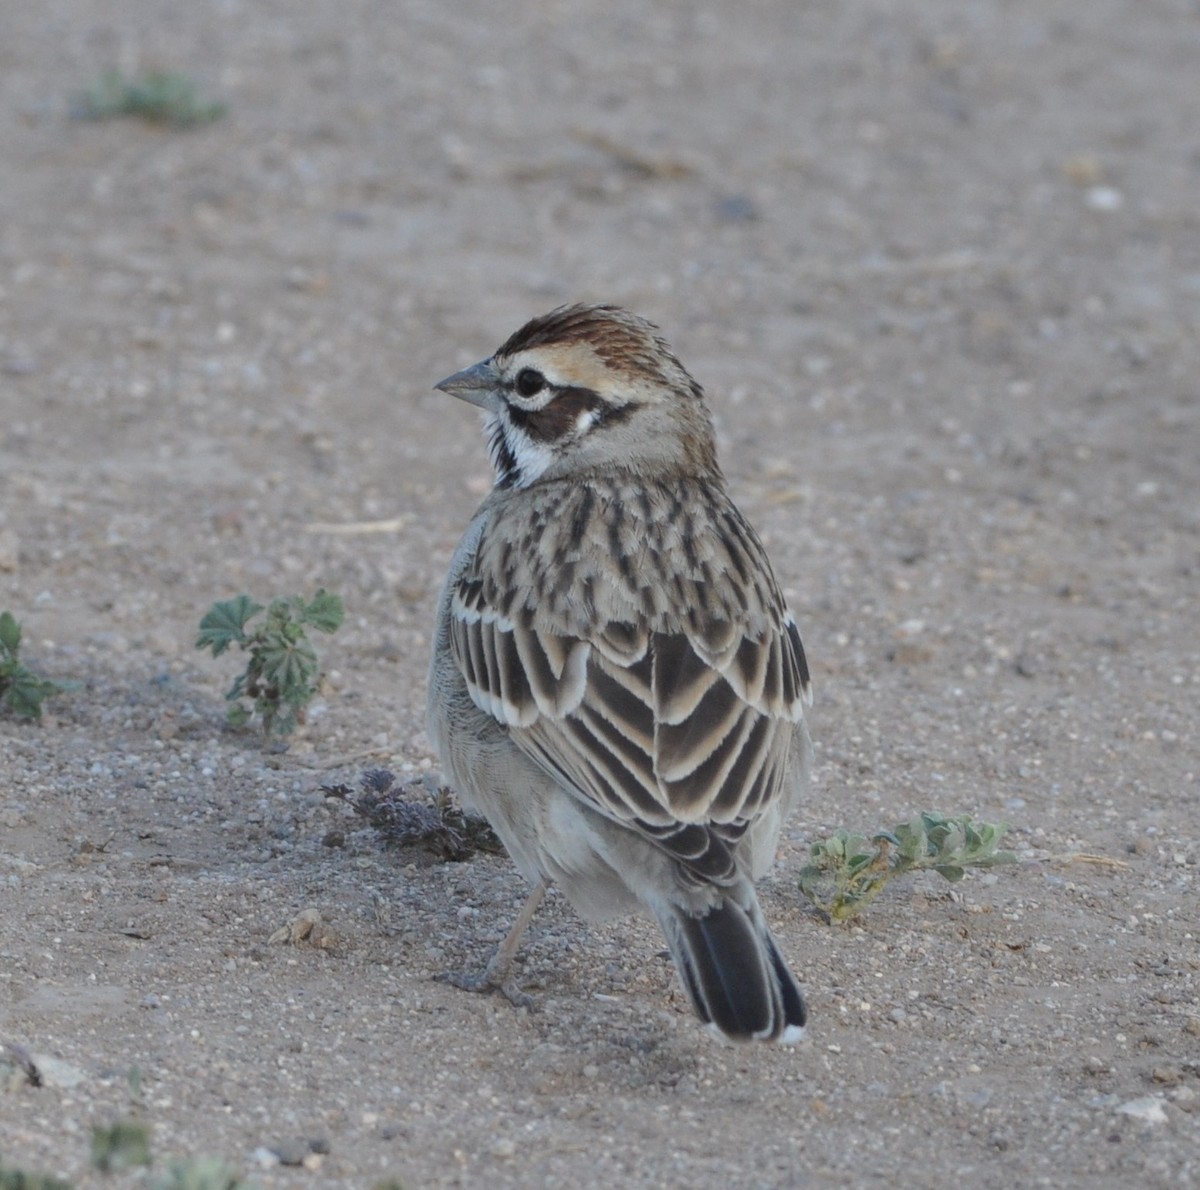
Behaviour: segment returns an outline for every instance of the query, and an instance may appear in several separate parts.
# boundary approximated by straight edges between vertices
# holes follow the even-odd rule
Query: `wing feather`
[[[686,822],[731,820],[738,816],[736,810],[732,813],[726,811],[719,817],[715,812],[714,804],[730,777],[738,760],[748,747],[758,747],[758,734],[772,730],[775,725],[771,719],[755,712],[753,708],[743,707],[734,731],[729,733],[704,761],[685,777],[677,781],[663,781],[670,806],[681,820]],[[739,809],[744,796],[744,788],[731,787],[726,801],[732,800]]]
[[[588,705],[611,722],[647,759],[653,756],[655,740],[655,718],[649,695],[649,687],[645,687],[644,692],[621,681],[619,675],[630,672],[604,664],[594,664],[589,671],[589,692]]]
[[[689,715],[683,719],[659,715],[656,736],[656,771],[663,782],[670,784],[682,782],[721,746],[740,719],[747,705],[738,697],[732,686],[715,671],[709,670],[710,679],[703,697],[693,706]],[[660,679],[659,685],[670,683],[670,676]]]
[[[497,662],[500,678],[502,707],[505,716],[501,721],[510,726],[527,726],[535,720],[538,710],[527,673],[521,659],[515,631],[494,633],[493,639],[497,653]]]
[[[587,659],[590,648],[586,642],[566,639],[528,627],[517,625],[511,629],[518,659],[527,680],[533,705],[523,707],[522,726],[526,726],[539,714],[558,717],[574,710],[582,701],[586,686]],[[472,679],[463,671],[469,686]],[[468,632],[474,627],[468,624]]]
[[[687,722],[720,675],[705,660],[689,636],[681,632],[672,634],[656,633],[653,641],[655,662],[653,677],[656,717],[661,723],[678,724]]]
[[[511,739],[550,774],[603,813],[644,832],[698,874],[729,873],[740,833],[779,796],[785,780],[793,734],[811,694],[804,650],[756,535],[720,490],[707,488],[696,493],[713,527],[695,546],[697,527],[671,528],[670,517],[689,516],[675,491],[606,491],[600,500],[577,495],[589,485],[564,485],[533,529],[520,518],[494,517],[451,598],[451,651],[475,704],[509,728]],[[637,542],[638,573],[629,565],[613,568],[578,547],[588,535],[588,517],[619,504],[625,517],[650,516],[629,539]],[[519,603],[512,579],[514,554],[546,564],[532,577],[539,604]]]

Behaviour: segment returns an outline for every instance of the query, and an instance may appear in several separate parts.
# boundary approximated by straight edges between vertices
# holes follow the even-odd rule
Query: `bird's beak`
[[[445,392],[491,412],[497,412],[501,398],[498,392],[499,378],[490,358],[456,373],[443,380],[434,386],[438,390]]]

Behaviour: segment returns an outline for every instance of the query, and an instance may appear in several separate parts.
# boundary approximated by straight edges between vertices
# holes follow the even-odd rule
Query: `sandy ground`
[[[0,11],[0,604],[25,624],[28,663],[77,687],[36,725],[0,717],[0,1037],[34,1053],[47,1085],[8,1080],[0,1099],[2,1160],[89,1186],[88,1134],[131,1110],[130,1068],[158,1156],[219,1155],[262,1187],[404,1186],[1182,1186],[1200,1184],[1200,951],[1197,946],[1200,503],[1200,10],[1192,0],[863,0],[692,5],[583,0],[520,5],[204,0],[189,4],[47,0]],[[522,955],[536,1014],[435,982],[438,971],[482,962],[520,904],[522,885],[504,856],[446,865],[384,847],[318,787],[381,763],[404,775],[437,766],[423,729],[424,673],[436,586],[489,473],[473,415],[429,386],[494,347],[527,317],[569,300],[616,300],[656,320],[713,398],[731,487],[765,537],[803,629],[816,684],[817,781],[789,830],[763,904],[811,999],[811,1040],[796,1051],[718,1047],[688,1015],[649,924],[588,929],[552,897]],[[215,598],[310,593],[323,584],[345,597],[347,625],[323,646],[331,681],[306,729],[283,754],[223,728],[223,694],[238,666],[191,647],[199,618]],[[809,842],[838,824],[872,830],[926,808],[1007,821],[1023,864],[951,887],[933,876],[896,886],[854,928],[829,928],[803,907],[794,882]],[[68,98],[110,67],[183,69],[230,108],[225,120],[188,132],[68,119]],[[267,945],[272,933],[311,907],[329,923],[331,947]],[[393,521],[356,536],[319,527]]]

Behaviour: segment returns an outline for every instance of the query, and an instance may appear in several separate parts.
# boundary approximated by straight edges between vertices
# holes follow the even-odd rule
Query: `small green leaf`
[[[344,620],[344,608],[340,597],[321,588],[301,613],[301,620],[324,633],[332,633],[340,627]]]
[[[846,830],[837,830],[824,845],[824,854],[837,859],[844,858],[850,837]]]
[[[95,1126],[92,1131],[92,1161],[96,1169],[105,1173],[133,1166],[144,1166],[150,1164],[149,1128],[143,1121],[130,1119],[119,1119],[107,1128]]]
[[[0,1190],[72,1190],[70,1184],[50,1174],[30,1173],[24,1170],[7,1168],[0,1164]]]
[[[972,860],[973,866],[984,867],[1012,864],[1018,863],[1017,855],[1010,851],[1002,851],[998,850],[987,855]]]
[[[15,659],[19,649],[22,632],[21,627],[12,615],[6,611],[0,615],[0,649],[9,654]]]
[[[41,718],[42,710],[41,704],[44,698],[56,692],[57,688],[54,683],[41,680],[23,666],[18,665],[9,676],[0,696],[0,701],[18,716],[37,720]]]
[[[315,651],[307,639],[302,636],[298,641],[292,642],[278,639],[265,649],[263,655],[262,676],[265,681],[280,691],[303,690],[307,693],[310,681],[315,677],[318,669],[318,661]]]
[[[227,709],[226,716],[227,720],[231,727],[238,728],[244,727],[248,722],[250,718],[250,714],[246,710],[241,703],[233,703]]]
[[[213,657],[219,656],[232,644],[245,642],[244,627],[247,621],[264,609],[243,593],[232,600],[215,602],[201,621],[195,647],[199,649],[211,648]]]
[[[194,82],[187,75],[171,71],[153,71],[134,78],[126,78],[119,70],[111,69],[104,74],[99,83],[73,101],[73,114],[78,118],[98,120],[122,116],[135,116],[150,122],[184,128],[222,118],[226,110],[225,104],[219,102],[207,103],[198,99]]]
[[[914,823],[898,825],[895,832],[899,841],[899,852],[905,859],[915,862],[927,853],[928,842],[923,824],[917,819]]]
[[[244,1190],[248,1190],[250,1184],[242,1181],[234,1169],[218,1158],[201,1156],[185,1159],[176,1159],[168,1162],[166,1172],[155,1181],[153,1190]]]

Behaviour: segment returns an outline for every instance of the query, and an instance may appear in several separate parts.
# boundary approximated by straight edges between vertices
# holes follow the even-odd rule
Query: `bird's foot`
[[[514,1006],[533,1012],[537,1010],[537,1003],[533,996],[521,989],[513,978],[505,971],[494,970],[494,964],[490,963],[483,971],[473,973],[463,972],[444,972],[437,977],[439,981],[448,983],[462,990],[477,993],[489,993],[497,991]]]
[[[510,972],[521,939],[545,894],[547,886],[544,881],[538,883],[530,892],[515,922],[483,971],[475,974],[447,972],[440,975],[439,979],[461,989],[477,993],[498,991],[516,1007],[536,1012],[536,1003],[533,997],[518,987]]]

